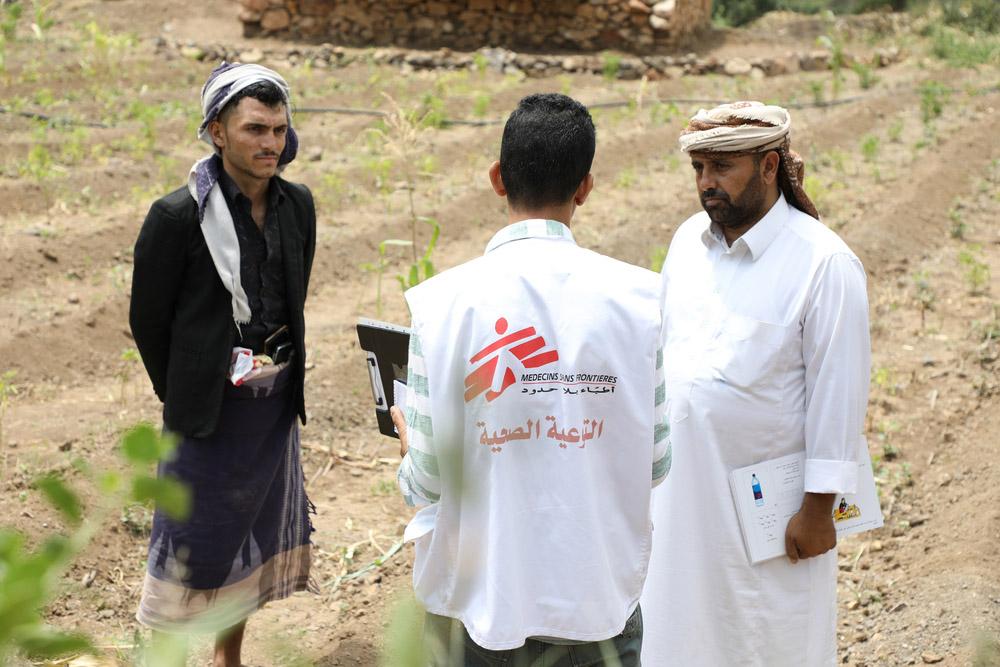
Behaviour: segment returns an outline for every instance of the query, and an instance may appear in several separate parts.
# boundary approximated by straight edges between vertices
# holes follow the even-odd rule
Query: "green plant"
[[[896,143],[900,143],[902,132],[904,128],[904,122],[902,118],[898,118],[887,128],[887,134],[891,142]]]
[[[84,77],[91,77],[99,73],[110,72],[117,63],[118,58],[124,50],[134,45],[137,40],[131,35],[115,35],[104,32],[96,22],[92,21],[82,27],[84,38],[89,44],[86,50],[87,56],[79,61]]]
[[[861,144],[861,150],[864,161],[872,165],[872,173],[876,183],[881,180],[879,167],[877,162],[879,151],[879,140],[877,136],[869,134],[864,137]]]
[[[661,271],[667,255],[668,246],[664,245],[659,245],[652,248],[650,252],[650,269],[655,272],[659,273]]]
[[[6,41],[16,41],[16,34],[17,24],[23,12],[23,7],[19,2],[7,3],[0,4],[0,33]]]
[[[149,504],[131,503],[123,507],[120,514],[120,522],[133,537],[148,537],[151,532],[153,516],[152,510]]]
[[[382,283],[385,271],[389,264],[388,253],[388,247],[409,247],[413,244],[409,241],[397,239],[386,239],[379,243],[378,248],[378,256],[375,262],[367,262],[360,265],[362,271],[376,273],[376,317],[382,317]]]
[[[676,104],[672,103],[663,103],[655,100],[649,107],[649,118],[651,123],[655,125],[664,125],[670,122],[676,117],[680,115],[680,111]]]
[[[46,180],[52,176],[54,162],[47,145],[37,143],[32,146],[24,163],[19,167],[20,175],[40,181]]]
[[[61,576],[73,560],[88,544],[105,517],[128,499],[137,502],[153,501],[171,518],[184,519],[190,507],[190,498],[185,488],[173,479],[152,477],[146,472],[152,464],[169,455],[175,445],[173,439],[160,435],[151,425],[139,425],[123,435],[121,452],[130,464],[130,472],[125,476],[107,472],[96,479],[102,501],[90,518],[77,493],[59,477],[48,475],[37,478],[33,486],[61,515],[70,533],[45,536],[37,548],[31,549],[23,535],[11,529],[0,527],[0,664],[7,664],[12,655],[19,654],[33,660],[53,658],[70,653],[93,651],[91,641],[82,634],[57,631],[43,622],[40,612],[59,589]]]
[[[628,189],[635,185],[636,179],[635,170],[631,167],[626,167],[620,171],[618,176],[615,182],[617,188]]]
[[[384,118],[384,129],[372,129],[372,133],[381,139],[385,148],[398,158],[403,170],[404,186],[407,193],[410,233],[411,263],[407,273],[398,277],[400,283],[404,290],[434,275],[435,269],[431,258],[440,235],[440,225],[432,218],[418,214],[414,198],[419,164],[417,156],[425,145],[424,130],[430,125],[426,121],[427,114],[408,112],[398,105],[393,98],[384,94],[392,109]],[[430,236],[422,252],[419,251],[418,228],[422,223],[431,227]],[[376,265],[379,275],[379,287],[381,284],[381,274],[384,269],[384,253],[380,251],[380,263]],[[378,305],[382,302],[379,296]]]
[[[38,40],[43,40],[46,32],[55,24],[55,20],[46,14],[49,8],[49,3],[45,2],[36,2],[35,7],[35,19],[31,26],[33,33]]]
[[[973,321],[973,334],[976,340],[980,343],[977,347],[977,354],[981,365],[985,368],[990,366],[1000,359],[1000,325],[1000,303],[992,303],[992,317],[988,321]],[[995,389],[984,380],[985,390],[984,395],[991,395]]]
[[[488,59],[484,54],[480,52],[476,52],[473,56],[473,64],[475,71],[481,75],[487,70],[488,63]]]
[[[432,260],[432,256],[440,235],[440,224],[432,218],[418,215],[415,220],[422,223],[430,225],[432,229],[430,237],[420,258],[415,256],[406,274],[397,276],[399,282],[404,291],[435,275],[435,268]],[[411,247],[415,247],[416,241],[411,242]]]
[[[847,160],[847,156],[845,152],[837,148],[833,148],[817,156],[817,162],[819,166],[831,166],[838,174],[846,174],[845,164]]]
[[[929,125],[932,121],[941,116],[944,106],[947,101],[949,94],[947,88],[938,82],[931,80],[923,83],[919,88],[921,113],[922,120],[925,125]]]
[[[914,482],[912,472],[911,466],[909,462],[902,462],[900,468],[900,477],[901,481],[904,486],[912,486]]]
[[[995,33],[1000,31],[1000,8],[994,0],[939,0],[944,23],[958,27],[971,34],[980,33]]]
[[[967,230],[967,226],[964,220],[961,210],[956,207],[952,207],[947,214],[952,224],[950,230],[950,235],[952,238],[962,240],[965,236]]]
[[[878,425],[877,432],[877,436],[882,445],[882,460],[887,461],[891,461],[899,457],[900,451],[898,447],[892,442],[892,434],[899,431],[900,427],[898,423],[894,421],[887,421],[883,420]]]
[[[492,99],[492,96],[488,93],[484,92],[480,92],[475,95],[473,106],[473,115],[479,118],[485,117]]]
[[[128,136],[125,140],[123,145],[135,158],[139,159],[147,156],[156,147],[156,129],[160,119],[169,114],[168,110],[157,105],[148,104],[141,100],[135,100],[127,106],[125,118],[139,122],[139,130],[137,134]]]
[[[388,193],[392,190],[390,177],[394,164],[391,158],[380,156],[371,156],[363,159],[363,165],[366,170],[372,174],[373,179],[373,183],[376,189],[384,194]]]
[[[616,79],[619,73],[622,59],[620,55],[609,52],[604,52],[602,55],[602,74],[606,81],[612,81]]]
[[[17,395],[18,389],[14,383],[14,379],[17,374],[17,370],[9,370],[0,375],[0,449],[2,449],[4,444],[3,425],[3,421],[7,406],[11,397]]]
[[[831,189],[829,185],[817,176],[813,175],[806,175],[803,184],[803,188],[810,199],[820,211],[825,210]]]
[[[331,171],[323,174],[321,181],[320,195],[331,208],[338,208],[346,189],[346,184],[343,176],[337,172]]]
[[[921,330],[925,329],[925,322],[926,312],[933,311],[936,299],[936,293],[930,283],[930,279],[926,271],[921,271],[913,275],[913,281],[916,294],[915,295],[920,310],[921,324]]]
[[[831,86],[831,99],[838,99],[843,82],[843,69],[846,64],[844,49],[844,39],[836,24],[834,14],[828,10],[823,12],[823,19],[827,29],[826,33],[817,38],[817,43],[830,52],[829,67],[832,73]]]
[[[125,348],[120,355],[120,367],[118,372],[118,376],[120,384],[119,388],[120,390],[119,395],[120,403],[124,406],[126,403],[126,390],[133,373],[134,369],[138,364],[140,360],[137,350],[133,348]]]
[[[879,140],[877,136],[870,134],[864,137],[861,144],[861,150],[863,158],[866,162],[872,163],[877,160],[879,151]]]
[[[439,129],[443,127],[447,121],[444,110],[444,102],[442,98],[432,93],[426,93],[422,100],[423,108],[420,114],[420,123],[422,127],[426,127]]]
[[[872,377],[872,382],[878,389],[891,395],[895,395],[897,391],[897,385],[895,384],[893,371],[886,367],[878,367]]]
[[[982,261],[976,254],[982,249],[978,244],[972,244],[959,252],[958,258],[959,264],[965,269],[965,277],[969,287],[970,294],[977,295],[988,291],[990,279],[991,275],[989,265]]]
[[[994,303],[993,306],[992,320],[981,323],[977,322],[977,338],[984,343],[989,343],[995,341],[1000,341],[1000,304]]]
[[[971,34],[947,25],[934,25],[931,29],[932,46],[931,51],[934,56],[945,61],[950,65],[957,67],[976,67],[980,65],[995,65],[1000,62],[1000,36],[981,32]]]
[[[865,90],[872,88],[879,80],[870,66],[860,62],[856,62],[851,66],[858,78],[859,86]]]
[[[559,86],[559,92],[565,95],[569,96],[572,91],[573,81],[572,77],[567,74],[562,74],[558,76]]]
[[[86,146],[86,142],[89,137],[89,132],[86,128],[78,127],[70,131],[68,135],[62,142],[60,146],[60,162],[69,165],[73,165],[82,161],[86,156],[87,151]]]
[[[394,481],[390,480],[386,480],[378,480],[371,485],[371,494],[374,496],[385,496],[394,495],[396,491],[396,485]]]
[[[437,172],[439,167],[437,158],[432,154],[427,154],[419,159],[417,162],[418,175],[423,176],[432,176]]]
[[[55,103],[55,98],[51,90],[47,88],[40,88],[34,92],[34,103],[39,106],[44,107],[50,107]]]
[[[824,90],[825,86],[822,81],[809,81],[809,87],[812,94],[814,104],[821,106],[825,104],[825,94]]]

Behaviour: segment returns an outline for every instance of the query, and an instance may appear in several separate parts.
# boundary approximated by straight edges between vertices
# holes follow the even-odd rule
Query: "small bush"
[[[972,35],[950,26],[935,25],[931,29],[930,35],[932,39],[931,51],[934,56],[947,62],[952,66],[961,67],[973,67],[981,65],[995,65],[1000,64],[1000,36],[988,34],[978,34]]]
[[[621,63],[621,56],[613,53],[605,53],[602,57],[602,72],[605,79],[611,81],[617,78]]]
[[[971,34],[976,32],[993,33],[1000,31],[1000,4],[995,0],[939,0],[943,19],[946,24],[958,27]]]
[[[855,62],[852,66],[852,68],[858,77],[859,85],[862,89],[866,90],[872,88],[879,80],[877,76],[875,76],[871,67],[859,62]]]

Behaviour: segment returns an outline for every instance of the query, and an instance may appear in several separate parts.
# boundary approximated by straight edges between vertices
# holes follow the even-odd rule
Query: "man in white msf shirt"
[[[659,338],[660,327],[659,280],[654,273],[578,247],[569,228],[576,208],[585,202],[595,183],[590,171],[595,149],[595,129],[586,108],[564,95],[547,94],[524,97],[505,125],[500,158],[488,172],[494,191],[508,202],[509,222],[488,244],[484,255],[436,276],[406,293],[412,317],[406,415],[393,408],[404,456],[398,477],[406,501],[423,506],[406,531],[415,542],[414,587],[417,600],[426,608],[425,637],[432,665],[639,665],[643,626],[638,603],[650,551],[650,489],[667,475],[670,461]]]

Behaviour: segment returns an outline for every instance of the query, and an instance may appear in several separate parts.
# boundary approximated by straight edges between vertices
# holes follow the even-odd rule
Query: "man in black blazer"
[[[156,394],[164,404],[164,427],[174,433],[203,438],[214,433],[220,412],[232,348],[241,340],[230,310],[230,294],[220,281],[200,228],[197,205],[185,186],[153,203],[136,241],[130,316],[132,332]],[[315,247],[315,214],[312,196],[307,187],[273,176],[273,184],[280,189],[277,217],[291,336],[294,344],[295,406],[303,425],[306,421],[302,388],[305,358],[303,310]]]
[[[193,166],[188,184],[152,204],[135,246],[130,326],[155,392],[164,404],[164,429],[181,437],[175,459],[161,464],[160,474],[177,478],[192,491],[192,515],[182,520],[155,513],[146,579],[137,618],[159,634],[217,631],[214,667],[238,667],[245,620],[258,607],[308,587],[311,531],[300,460],[297,417],[305,424],[303,389],[305,358],[303,310],[315,247],[316,225],[313,199],[307,187],[286,181],[277,174],[296,156],[297,138],[292,130],[287,83],[275,72],[261,66],[224,63],[212,73],[202,92],[203,122],[198,136],[213,147],[213,154]],[[244,377],[234,359],[255,355],[254,370]]]

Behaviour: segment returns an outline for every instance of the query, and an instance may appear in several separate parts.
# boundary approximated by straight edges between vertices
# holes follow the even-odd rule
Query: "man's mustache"
[[[727,203],[731,203],[729,195],[724,191],[717,189],[708,189],[700,193],[701,202],[703,203],[710,198],[715,198],[723,200]]]

